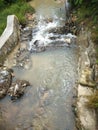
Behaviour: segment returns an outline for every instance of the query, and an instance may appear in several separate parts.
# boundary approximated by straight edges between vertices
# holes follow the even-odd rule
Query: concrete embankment
[[[5,58],[12,50],[18,43],[20,34],[19,27],[19,22],[16,16],[14,15],[9,15],[7,18],[7,25],[3,33],[0,38],[0,63],[4,63],[2,62],[6,59]]]

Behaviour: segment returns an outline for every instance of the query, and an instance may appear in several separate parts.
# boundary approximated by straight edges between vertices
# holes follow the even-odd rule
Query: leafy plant
[[[84,0],[75,0],[75,5],[81,5],[83,1]]]

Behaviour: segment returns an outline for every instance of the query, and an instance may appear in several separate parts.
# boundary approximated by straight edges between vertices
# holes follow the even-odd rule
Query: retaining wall
[[[77,101],[76,110],[77,112],[76,123],[78,130],[96,130],[96,115],[95,110],[87,107],[87,103],[88,101],[87,97],[92,95],[94,94],[95,86],[96,86],[94,80],[95,82],[95,70],[94,72],[95,65],[95,61],[96,61],[95,57],[95,53],[94,44],[91,40],[91,36],[90,32],[84,31],[83,31],[78,38],[77,44],[78,42],[80,50],[79,66],[78,64],[79,81],[77,89],[78,94],[77,95],[77,99],[78,97]]]
[[[9,15],[7,18],[7,25],[3,33],[0,38],[0,63],[4,63],[3,62],[8,54],[9,54],[18,43],[20,34],[19,27],[19,23],[18,18],[14,15]]]

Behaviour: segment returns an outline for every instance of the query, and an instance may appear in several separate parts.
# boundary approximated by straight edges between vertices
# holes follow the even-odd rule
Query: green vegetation
[[[86,97],[88,98],[87,107],[92,108],[98,109],[98,89],[93,95]]]
[[[13,0],[8,0],[4,1],[6,0],[1,0],[0,3],[0,35],[1,35],[3,31],[6,26],[6,24],[7,16],[10,15],[15,14],[18,18],[20,22],[20,24],[25,25],[26,23],[26,19],[25,14],[28,13],[34,13],[34,9],[27,3],[26,4],[26,0],[15,0],[17,1]]]
[[[98,43],[98,9],[97,4],[98,6],[98,0],[89,0],[91,1],[87,0],[70,0],[71,6],[72,4],[73,9],[77,10],[76,11],[75,14],[76,12],[75,16],[76,14],[78,18],[78,23],[82,23],[87,27],[90,29],[91,29],[92,35],[92,40],[96,43]]]
[[[77,17],[77,21],[81,26],[81,24],[85,27],[86,27],[91,31],[92,35],[92,40],[94,41],[96,48],[96,58],[98,59],[98,0],[70,0],[71,5],[73,9],[74,15],[78,16]],[[94,108],[98,110],[98,90],[96,90],[96,92],[92,95],[87,97],[88,101],[86,105],[88,106],[86,107],[93,108]],[[95,62],[98,64],[98,60]]]

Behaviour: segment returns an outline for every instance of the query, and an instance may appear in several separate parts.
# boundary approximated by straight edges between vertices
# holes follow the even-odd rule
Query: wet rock
[[[24,80],[17,80],[15,81],[14,81],[8,91],[8,94],[11,98],[11,100],[15,100],[19,98],[23,95],[25,90],[27,86],[30,86],[30,83],[28,81]]]
[[[32,39],[32,28],[28,27],[22,28],[24,29],[21,28],[20,38],[20,41],[27,41]]]
[[[13,77],[12,73],[13,75],[13,70],[11,69],[9,69],[5,67],[1,67],[0,70],[0,100],[2,98],[7,94],[7,90],[8,90],[10,86],[12,81],[12,75]]]
[[[48,18],[44,20],[46,21],[44,22],[48,23],[53,22],[53,19],[52,18]]]
[[[40,40],[35,40],[37,41],[34,41],[33,45],[31,40],[32,48],[31,46],[30,51],[31,53],[36,52],[42,52],[46,50],[46,47],[44,46],[44,42]]]
[[[49,32],[50,33],[63,34],[65,33],[65,27],[64,26],[62,27],[58,27],[50,29]]]
[[[37,52],[42,52],[46,50],[46,49],[43,45],[42,47],[38,47],[36,51]]]
[[[20,67],[25,69],[29,69],[32,65],[32,61],[31,63],[29,55],[30,54],[27,50],[23,49],[22,51],[20,48],[16,55],[15,62],[15,66]]]

